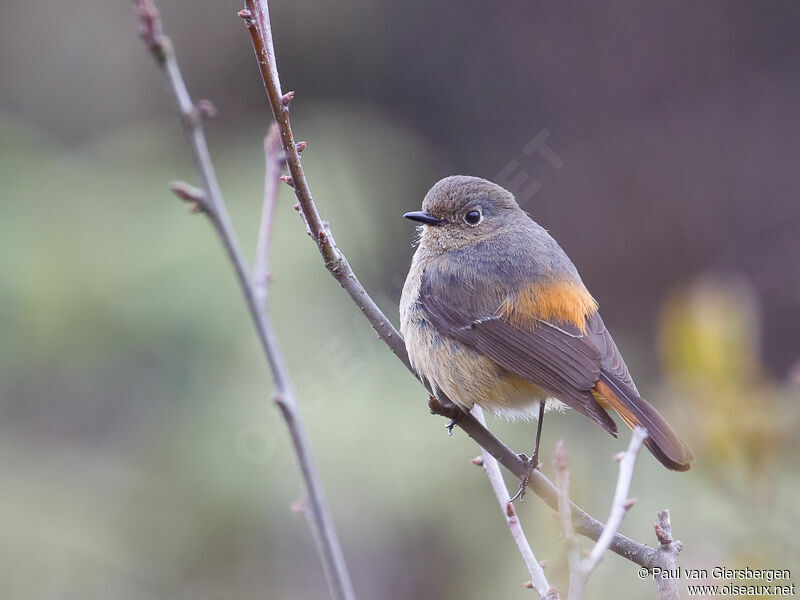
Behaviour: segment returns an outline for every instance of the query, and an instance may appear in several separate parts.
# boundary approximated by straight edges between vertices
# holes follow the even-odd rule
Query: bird
[[[552,236],[523,210],[511,192],[486,179],[458,174],[438,181],[426,194],[420,211],[405,212],[404,217],[420,224],[418,242],[400,298],[400,328],[413,369],[423,381],[427,381],[435,397],[441,393],[466,412],[476,405],[508,420],[538,420],[534,451],[528,462],[528,477],[537,466],[542,423],[545,411],[570,407],[617,438],[618,428],[609,411],[614,410],[629,428],[642,427],[647,430],[646,446],[659,462],[673,471],[688,471],[694,454],[651,403],[642,398],[619,351],[599,313],[598,304],[584,284],[574,264]],[[525,477],[516,498],[525,492]]]

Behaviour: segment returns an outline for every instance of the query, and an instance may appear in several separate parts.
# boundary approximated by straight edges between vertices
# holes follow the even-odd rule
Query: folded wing
[[[672,470],[687,470],[693,455],[654,407],[642,399],[614,342],[596,310],[585,316],[583,322],[562,320],[551,314],[546,319],[531,315],[527,326],[504,316],[501,306],[509,302],[507,295],[503,301],[490,283],[470,282],[468,289],[460,288],[453,279],[433,271],[424,275],[420,292],[420,302],[430,321],[439,331],[471,347],[512,373],[529,381],[584,415],[613,435],[617,436],[617,426],[604,408],[614,408],[630,427],[641,426],[648,430],[649,436],[645,443],[660,462]]]

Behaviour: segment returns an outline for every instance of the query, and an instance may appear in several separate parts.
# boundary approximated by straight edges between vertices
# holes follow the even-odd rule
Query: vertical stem
[[[299,412],[291,379],[270,318],[264,305],[259,301],[247,261],[226,207],[215,172],[202,126],[203,111],[193,103],[184,81],[170,41],[163,33],[159,14],[152,0],[133,0],[140,17],[140,30],[144,40],[164,74],[195,161],[196,169],[202,182],[203,194],[195,199],[209,218],[233,267],[270,369],[277,392],[276,400],[288,428],[306,489],[309,509],[309,521],[315,539],[333,600],[353,600],[355,596],[327,503],[320,477],[313,459],[306,431]]]

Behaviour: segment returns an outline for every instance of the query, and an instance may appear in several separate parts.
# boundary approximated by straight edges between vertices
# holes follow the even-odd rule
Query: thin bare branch
[[[556,472],[556,477],[558,493],[558,511],[561,535],[567,547],[569,567],[571,572],[577,569],[580,561],[579,546],[574,530],[572,514],[572,504],[569,498],[570,476],[566,454],[563,440],[559,440],[556,445],[554,453],[553,461]]]
[[[628,510],[632,507],[634,501],[629,498],[629,494],[635,465],[638,455],[647,436],[647,431],[641,427],[637,427],[633,430],[630,443],[619,463],[619,471],[617,483],[610,513],[603,533],[598,540],[584,563],[587,572],[591,572],[601,560],[603,554],[608,548],[626,515]]]
[[[570,564],[570,583],[568,596],[570,600],[581,600],[587,580],[599,563],[603,555],[610,545],[628,511],[632,506],[634,501],[628,499],[635,465],[638,455],[647,436],[647,430],[637,426],[632,433],[631,440],[627,449],[619,460],[619,470],[617,483],[608,520],[603,532],[592,549],[588,556],[575,565]]]
[[[245,0],[245,9],[239,13],[248,28],[275,121],[281,131],[281,143],[285,155],[291,183],[310,236],[315,242],[323,258],[326,267],[341,284],[372,325],[379,336],[408,368],[410,367],[403,340],[399,333],[385,316],[357,278],[343,253],[339,249],[327,223],[323,221],[314,203],[307,180],[300,161],[300,152],[292,132],[288,106],[294,96],[293,92],[284,95],[281,90],[274,50],[267,2],[263,0]]]
[[[336,600],[349,600],[355,597],[327,503],[320,477],[313,459],[305,429],[299,413],[291,379],[268,313],[259,301],[246,259],[225,205],[208,149],[202,125],[203,119],[212,115],[211,103],[205,102],[193,103],[186,87],[169,39],[164,35],[158,11],[151,0],[132,0],[140,18],[140,33],[162,71],[179,115],[182,126],[195,160],[196,168],[202,183],[202,195],[184,184],[172,185],[176,194],[197,204],[208,217],[218,235],[233,266],[270,368],[277,393],[275,400],[286,422],[304,481],[309,505],[309,522],[314,535],[332,596]]]
[[[428,401],[432,412],[455,420],[457,425],[463,429],[478,445],[485,449],[516,477],[522,479],[528,472],[527,464],[506,445],[478,422],[472,415],[461,410],[454,406],[445,406],[436,398],[431,396]],[[651,568],[657,559],[658,551],[618,533],[614,537],[609,549],[640,566]],[[570,501],[571,521],[575,532],[596,541],[605,529],[604,524]],[[555,511],[559,512],[559,493],[555,485],[539,470],[533,470],[527,486]]]
[[[278,181],[283,169],[284,160],[280,140],[280,135],[277,127],[273,122],[264,141],[265,165],[264,194],[262,212],[256,251],[256,258],[253,270],[253,280],[256,287],[256,294],[261,306],[265,304],[268,293],[271,276],[269,264],[269,255],[274,224],[274,215],[277,204],[279,186]]]
[[[526,537],[515,508],[512,502],[497,461],[488,451],[482,449],[480,464],[486,473],[504,515],[513,539],[529,572],[531,585],[542,600],[561,600],[556,588],[549,584],[540,563],[536,558],[532,549]],[[476,404],[471,411],[473,415],[481,424],[485,426],[485,421],[481,407]]]
[[[239,14],[248,29],[273,116],[281,132],[281,143],[285,153],[291,185],[298,201],[297,207],[306,225],[308,234],[315,242],[323,258],[325,266],[343,287],[382,340],[405,366],[413,373],[402,337],[376,304],[356,276],[344,255],[338,248],[328,225],[320,216],[312,197],[300,159],[300,142],[295,142],[291,126],[289,104],[293,96],[282,94],[273,44],[267,0],[245,0],[245,7]],[[428,404],[432,413],[447,417],[520,480],[529,472],[526,463],[505,444],[485,428],[473,415],[458,408],[441,392],[438,398],[432,397]],[[641,566],[651,568],[658,557],[658,551],[616,533],[609,548],[621,556]],[[576,532],[596,541],[605,529],[602,523],[570,502],[573,527]],[[558,510],[558,492],[550,480],[536,469],[529,480],[528,486],[554,510]],[[430,393],[430,386],[423,382]]]

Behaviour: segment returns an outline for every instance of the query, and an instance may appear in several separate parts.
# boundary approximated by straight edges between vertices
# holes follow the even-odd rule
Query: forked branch
[[[181,122],[188,143],[194,156],[196,169],[202,183],[202,190],[181,182],[173,184],[173,191],[181,198],[190,202],[193,212],[202,212],[207,215],[225,249],[234,270],[271,371],[276,390],[275,400],[286,422],[304,481],[308,503],[308,520],[315,538],[332,597],[336,600],[351,600],[355,597],[327,503],[320,477],[313,459],[304,425],[300,416],[291,379],[268,313],[260,300],[239,240],[227,211],[210,156],[202,124],[203,118],[212,115],[211,104],[206,101],[193,103],[185,84],[169,38],[163,34],[159,13],[152,0],[133,0],[140,19],[140,34],[163,73]],[[269,236],[269,231],[262,231],[261,237]],[[265,226],[272,227],[269,218]]]
[[[628,511],[636,501],[629,498],[629,494],[635,465],[639,452],[647,436],[646,429],[637,426],[634,430],[627,450],[616,457],[619,462],[619,473],[609,517],[604,530],[589,554],[582,560],[572,526],[569,492],[569,474],[563,442],[558,442],[554,458],[557,475],[559,495],[559,511],[562,535],[567,543],[570,572],[569,590],[568,595],[569,600],[581,600],[587,579],[599,563],[611,543]]]

